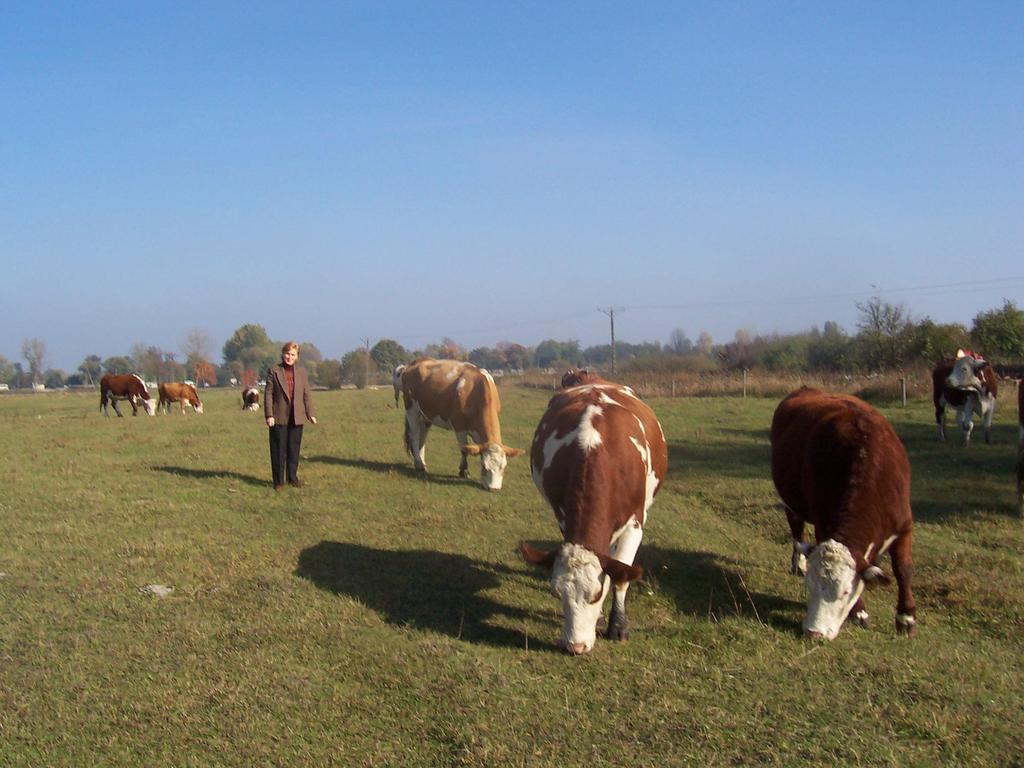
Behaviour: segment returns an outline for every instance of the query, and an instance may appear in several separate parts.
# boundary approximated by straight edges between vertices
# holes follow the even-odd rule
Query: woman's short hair
[[[285,354],[288,350],[294,349],[297,355],[299,354],[299,344],[293,341],[288,341],[282,346],[281,351],[281,355]]]

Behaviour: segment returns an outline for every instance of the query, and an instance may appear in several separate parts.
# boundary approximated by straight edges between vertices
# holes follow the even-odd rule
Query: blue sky
[[[855,331],[856,303],[876,294],[941,322],[962,322],[1024,293],[1024,6],[1020,3],[809,3],[382,2],[324,3],[5,3],[0,10],[0,300],[0,354],[16,361],[28,336],[46,341],[48,365],[73,371],[85,356],[125,354],[137,341],[177,351],[191,328],[206,330],[217,349],[241,323],[261,323],[273,338],[310,341],[334,358],[370,339],[395,338],[410,349],[450,337],[467,347],[575,338],[585,346],[608,341],[608,319],[597,308],[615,306],[618,338],[666,342],[674,327],[727,342],[740,327],[758,333],[799,331],[832,319]]]

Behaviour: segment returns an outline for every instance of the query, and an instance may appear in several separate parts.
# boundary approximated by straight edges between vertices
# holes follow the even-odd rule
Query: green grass
[[[589,658],[572,658],[555,650],[560,612],[542,574],[518,560],[516,545],[522,539],[553,545],[558,528],[531,482],[527,457],[511,460],[502,493],[490,494],[457,477],[458,455],[452,433],[432,429],[427,450],[429,476],[416,476],[402,446],[402,420],[389,389],[315,393],[320,425],[305,430],[302,490],[271,491],[265,428],[260,415],[241,412],[235,392],[209,392],[204,415],[108,418],[98,413],[98,395],[63,394],[0,397],[0,678],[0,766],[165,766],[338,765],[394,766],[791,765],[1020,765],[1024,716],[1024,528],[1014,500],[1015,426],[1005,398],[991,445],[936,444],[929,404],[884,409],[907,444],[914,472],[915,560],[920,634],[911,641],[895,636],[893,586],[867,595],[873,628],[846,627],[831,644],[808,643],[798,635],[804,607],[802,582],[788,575],[789,534],[768,474],[767,430],[775,399],[652,399],[670,444],[670,476],[654,506],[638,557],[648,576],[629,593],[630,643],[599,642]],[[549,392],[504,389],[503,437],[508,445],[527,449]],[[138,592],[149,583],[175,587],[165,599]]]

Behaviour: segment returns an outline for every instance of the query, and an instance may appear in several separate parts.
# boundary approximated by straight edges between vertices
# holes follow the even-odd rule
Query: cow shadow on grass
[[[650,587],[667,595],[674,601],[679,612],[695,617],[716,621],[733,617],[765,624],[786,632],[800,633],[804,604],[785,597],[750,590],[744,581],[739,564],[733,560],[707,551],[682,551],[654,546],[641,546],[636,562],[645,569],[644,580]]]
[[[679,479],[704,475],[722,476],[740,479],[759,479],[770,476],[770,451],[766,445],[753,445],[745,443],[714,443],[692,442],[683,443],[673,442],[668,445],[669,474]]]
[[[520,573],[502,565],[475,561],[462,555],[425,550],[383,550],[350,543],[322,541],[300,552],[295,574],[329,593],[347,596],[377,612],[389,623],[401,627],[428,630],[469,642],[512,648],[523,648],[524,634],[490,622],[495,617],[520,622],[533,614],[497,602],[482,593],[500,586],[505,579]]]
[[[472,484],[480,487],[479,483],[471,478],[461,478],[454,476],[419,471],[407,463],[399,463],[347,458],[323,455],[307,457],[306,461],[354,468],[389,475],[400,475],[406,477],[436,484],[449,485],[461,485]]]
[[[173,466],[152,466],[153,470],[167,473],[176,476],[202,480],[214,479],[223,480],[232,480],[256,486],[269,486],[269,480],[228,470],[212,470]]]

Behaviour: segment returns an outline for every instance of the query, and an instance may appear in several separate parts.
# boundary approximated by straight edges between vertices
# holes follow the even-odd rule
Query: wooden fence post
[[[906,378],[901,376],[900,381],[901,389],[902,407],[906,408],[907,402],[907,395]]]

